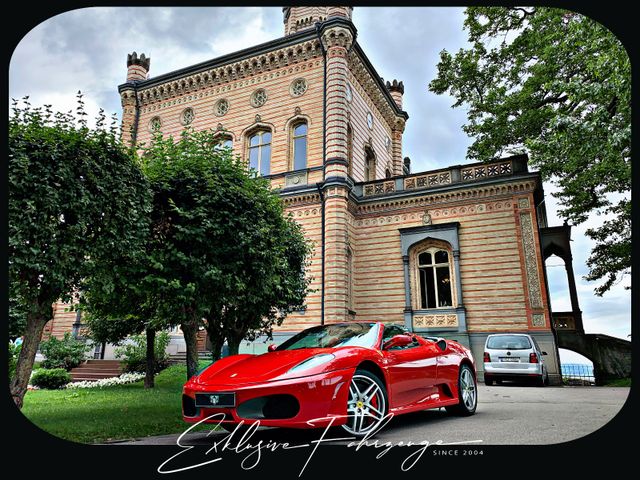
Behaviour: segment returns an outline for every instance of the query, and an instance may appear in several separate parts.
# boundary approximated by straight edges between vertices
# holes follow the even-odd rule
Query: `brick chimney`
[[[145,80],[147,79],[148,73],[150,66],[150,57],[146,57],[143,52],[139,57],[135,51],[131,54],[128,54],[127,59],[127,82]]]
[[[404,91],[404,86],[402,81],[398,81],[394,79],[392,82],[387,81],[386,86],[390,93],[400,110],[402,110],[402,103]]]

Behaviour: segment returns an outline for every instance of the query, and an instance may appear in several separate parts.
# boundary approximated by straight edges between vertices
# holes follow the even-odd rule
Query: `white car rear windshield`
[[[488,338],[487,347],[489,349],[506,349],[510,350],[527,349],[531,349],[531,343],[528,337],[523,336],[503,335],[498,336],[493,336]]]

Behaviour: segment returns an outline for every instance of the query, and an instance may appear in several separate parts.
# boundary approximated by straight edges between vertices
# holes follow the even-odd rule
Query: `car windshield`
[[[307,329],[297,334],[276,348],[276,350],[288,350],[308,348],[332,348],[346,346],[358,346],[371,348],[375,345],[378,335],[379,327],[374,323],[354,323],[352,324],[341,324],[318,326]]]
[[[525,336],[505,335],[501,335],[499,336],[495,336],[489,337],[487,344],[487,349],[506,349],[510,350],[525,349],[531,349],[531,344],[529,338]]]

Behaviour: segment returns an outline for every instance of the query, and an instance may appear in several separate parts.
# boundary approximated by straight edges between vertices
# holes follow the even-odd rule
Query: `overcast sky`
[[[150,75],[154,76],[284,36],[281,7],[173,8],[150,7],[146,8],[101,7],[75,10],[52,17],[29,32],[15,50],[10,67],[10,98],[20,98],[29,94],[32,105],[53,104],[54,108],[64,111],[75,109],[75,94],[79,90],[83,91],[88,112],[93,115],[101,106],[108,114],[121,112],[117,86],[126,80],[126,54],[136,51],[151,57]],[[466,118],[464,110],[451,108],[452,98],[431,94],[426,87],[436,73],[436,67],[441,49],[454,51],[466,45],[466,34],[462,29],[464,9],[454,8],[372,8],[356,7],[352,18],[358,30],[358,41],[379,73],[385,80],[398,79],[405,83],[404,107],[410,117],[405,131],[403,153],[411,158],[414,172],[463,163],[470,140],[461,130]],[[583,235],[586,228],[600,223],[596,218],[572,229],[572,248],[580,302],[586,332],[607,334],[628,339],[631,314],[630,293],[622,287],[631,283],[627,278],[602,297],[593,296],[594,284],[581,279],[588,271],[585,263],[593,244]],[[553,310],[571,310],[562,260],[553,257],[547,261]],[[552,184],[545,186],[549,225],[559,225],[563,222],[557,218]]]

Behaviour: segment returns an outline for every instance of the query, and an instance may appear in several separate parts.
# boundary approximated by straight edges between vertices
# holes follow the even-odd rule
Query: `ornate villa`
[[[219,146],[230,148],[278,190],[287,208],[316,246],[309,273],[313,279],[305,310],[289,316],[273,335],[277,344],[299,330],[315,324],[361,320],[398,322],[417,334],[453,338],[471,347],[481,371],[486,334],[500,332],[529,332],[544,350],[552,384],[560,381],[554,315],[561,328],[583,331],[571,265],[568,226],[547,227],[541,175],[529,170],[525,154],[482,163],[463,163],[425,172],[412,172],[409,158],[403,157],[402,140],[409,114],[403,110],[404,82],[382,80],[357,40],[357,30],[351,20],[353,7],[284,7],[284,37],[168,73],[149,77],[150,58],[134,53],[128,56],[126,82],[118,86],[123,106],[123,138],[132,144],[149,141],[154,130],[177,137],[186,126],[217,131]],[[551,313],[544,260],[554,252],[566,259],[573,312]],[[58,304],[54,320],[47,325],[49,334],[59,335],[82,321]],[[247,352],[266,352],[266,344],[260,341],[241,347]],[[170,348],[180,351],[180,334]]]

